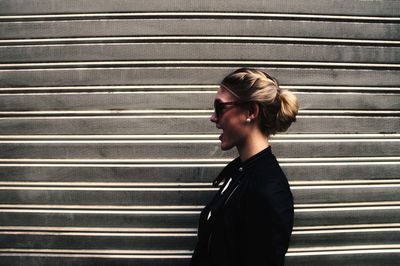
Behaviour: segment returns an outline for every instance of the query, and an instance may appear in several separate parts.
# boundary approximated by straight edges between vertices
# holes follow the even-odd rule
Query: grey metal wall
[[[287,265],[398,265],[400,258],[400,122],[400,2],[371,0],[229,1],[198,1],[176,0],[167,1],[81,0],[1,0],[0,8],[0,263],[6,265],[187,265],[193,249],[199,212],[215,191],[209,183],[225,164],[235,156],[234,151],[223,153],[219,150],[218,132],[208,119],[217,82],[226,74],[240,66],[264,68],[300,98],[301,107],[298,122],[285,134],[272,138],[273,149],[289,178],[296,205],[293,239],[287,258]]]

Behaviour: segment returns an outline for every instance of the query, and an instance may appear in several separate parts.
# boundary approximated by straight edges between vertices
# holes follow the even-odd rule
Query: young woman
[[[223,130],[220,136],[221,150],[228,150],[234,147],[238,150],[239,156],[227,165],[214,181],[213,185],[217,186],[223,181],[221,188],[210,202],[203,210],[200,216],[198,232],[198,239],[191,262],[192,266],[208,265],[229,266],[242,265],[255,266],[260,265],[269,266],[284,265],[284,258],[287,251],[293,226],[293,198],[286,177],[271,150],[268,139],[270,135],[286,131],[295,120],[298,110],[297,98],[289,91],[280,89],[277,80],[265,73],[257,70],[241,68],[230,74],[223,79],[215,97],[214,112],[211,117],[211,122],[215,123],[217,128]]]

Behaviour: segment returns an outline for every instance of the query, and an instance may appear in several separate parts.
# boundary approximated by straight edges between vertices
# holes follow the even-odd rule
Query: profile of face
[[[221,150],[228,150],[234,147],[240,147],[244,145],[247,137],[249,128],[246,124],[246,120],[249,112],[241,106],[236,104],[237,102],[236,98],[227,90],[220,86],[215,97],[215,101],[218,110],[213,113],[210,118],[211,122],[215,123],[217,128],[222,130],[222,134],[218,137],[221,142]]]

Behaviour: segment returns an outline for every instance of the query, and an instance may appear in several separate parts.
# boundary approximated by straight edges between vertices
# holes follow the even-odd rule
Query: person
[[[280,89],[277,80],[260,70],[241,68],[226,76],[221,83],[215,97],[214,106],[214,111],[210,119],[222,133],[219,137],[221,149],[228,150],[235,146],[240,156],[230,162],[214,180],[213,185],[217,186],[223,182],[219,190],[211,201],[203,210],[200,215],[196,246],[190,262],[190,266],[227,265],[231,266],[240,265],[255,266],[259,265],[270,266],[284,265],[284,258],[287,251],[292,231],[294,218],[293,197],[286,177],[272,152],[268,139],[273,134],[286,131],[295,120],[298,112],[298,105],[296,97],[290,91]]]

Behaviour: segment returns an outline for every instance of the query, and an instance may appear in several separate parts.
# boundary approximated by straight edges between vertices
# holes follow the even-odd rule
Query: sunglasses
[[[230,109],[229,106],[232,107],[234,106],[246,104],[246,102],[223,102],[216,100],[214,102],[214,111],[217,119],[221,118],[222,115],[229,109]]]

